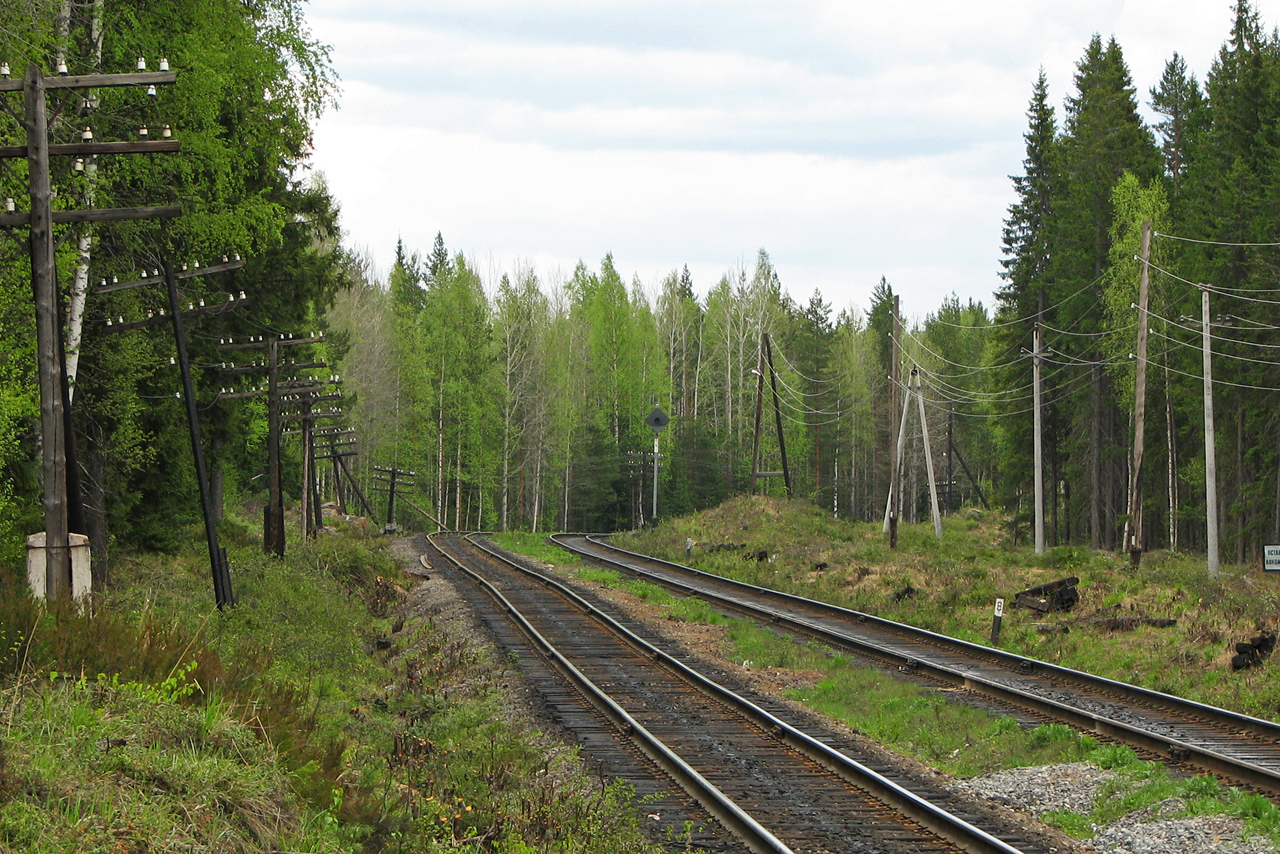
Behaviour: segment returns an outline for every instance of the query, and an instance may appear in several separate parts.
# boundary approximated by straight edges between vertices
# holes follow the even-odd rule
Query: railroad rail
[[[546,660],[655,763],[754,851],[849,851],[976,852],[1008,854],[1039,848],[1021,837],[1007,842],[922,796],[703,675],[645,639],[566,586],[467,536],[441,533],[430,540],[435,553],[480,586]]]
[[[953,638],[860,612],[737,581],[620,548],[592,535],[564,535],[550,537],[559,546],[595,561],[647,579],[683,595],[695,595],[717,607],[940,682],[958,687],[1164,757],[1171,764],[1199,769],[1275,797],[1280,796],[1280,724]]]

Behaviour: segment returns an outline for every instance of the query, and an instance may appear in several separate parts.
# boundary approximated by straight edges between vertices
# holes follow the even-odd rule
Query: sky
[[[1077,63],[1093,33],[1117,38],[1144,106],[1170,55],[1178,51],[1202,82],[1229,31],[1233,4],[1227,0],[905,0],[894,2],[709,0],[311,0],[306,16],[314,37],[328,45],[341,85],[338,109],[327,112],[315,127],[313,163],[341,205],[348,246],[370,253],[383,272],[391,265],[397,240],[426,256],[438,231],[450,252],[463,252],[490,281],[519,265],[532,265],[548,286],[566,279],[580,259],[595,270],[608,252],[622,274],[653,291],[668,273],[687,265],[700,295],[736,266],[753,267],[760,248],[768,252],[784,288],[803,305],[817,289],[834,310],[866,310],[871,290],[883,275],[902,299],[904,315],[921,318],[950,294],[992,305],[1000,271],[1002,222],[1014,198],[1009,175],[1021,174],[1028,102],[1039,69],[1044,68],[1059,121]],[[1280,0],[1254,0],[1266,29],[1280,23]]]

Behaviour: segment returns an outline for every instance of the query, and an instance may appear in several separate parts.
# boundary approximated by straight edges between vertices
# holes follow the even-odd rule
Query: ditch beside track
[[[1280,724],[948,637],[864,613],[736,581],[613,546],[596,536],[563,534],[550,537],[557,545],[601,564],[659,584],[682,595],[695,595],[719,609],[768,624],[782,631],[814,638],[828,645],[934,681],[994,699],[998,702],[1127,744],[1185,770],[1211,773],[1228,782],[1280,798]]]

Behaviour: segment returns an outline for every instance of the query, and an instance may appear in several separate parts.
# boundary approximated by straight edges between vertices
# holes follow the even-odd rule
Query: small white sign
[[[1264,548],[1264,570],[1270,572],[1280,572],[1280,545],[1266,545]]]
[[[994,613],[996,617],[1001,617],[1003,616],[1005,601],[1002,597],[995,600],[995,609]],[[1276,568],[1280,569],[1280,565]],[[1276,548],[1280,549],[1280,547]]]

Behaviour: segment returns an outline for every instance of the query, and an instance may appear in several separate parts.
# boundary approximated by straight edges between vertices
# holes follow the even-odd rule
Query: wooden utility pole
[[[1138,331],[1135,373],[1135,405],[1134,410],[1135,428],[1130,484],[1129,507],[1129,523],[1127,527],[1126,548],[1131,557],[1133,568],[1137,568],[1140,562],[1143,545],[1141,479],[1144,448],[1147,362],[1148,339],[1149,265],[1152,221],[1143,221],[1142,229],[1138,305]]]
[[[215,514],[213,509],[199,426],[198,413],[187,348],[187,341],[172,262],[165,259],[163,266],[168,292],[168,298],[181,375],[191,441],[206,533],[216,605],[220,610],[235,603],[226,556],[218,543]]]
[[[1043,470],[1042,413],[1041,341],[1042,335],[1040,323],[1036,322],[1033,333],[1033,375],[1034,435],[1033,439],[1034,467],[1034,522],[1035,554],[1045,553],[1044,497]]]
[[[70,522],[67,450],[69,413],[65,404],[69,399],[60,330],[53,230],[55,224],[111,221],[181,215],[178,207],[52,211],[50,155],[76,155],[91,157],[99,153],[133,153],[143,151],[177,151],[177,141],[94,143],[87,129],[79,144],[51,144],[49,140],[46,97],[49,90],[170,84],[176,80],[175,72],[45,76],[35,61],[29,62],[22,80],[0,79],[0,92],[23,92],[25,145],[0,145],[0,158],[22,158],[27,161],[29,212],[0,212],[0,227],[28,226],[33,294],[35,304],[42,457],[42,503],[46,540],[46,597],[53,599],[71,595],[71,574],[68,536]]]
[[[341,480],[341,468],[339,462],[337,439],[337,433],[329,432],[327,436],[329,446],[328,450],[332,467],[334,481],[335,497],[339,512],[345,516],[348,512]]]
[[[1217,576],[1219,569],[1219,526],[1216,475],[1216,439],[1214,423],[1211,357],[1211,337],[1209,291],[1201,287],[1204,423],[1205,441],[1206,493],[1207,554],[1207,571],[1210,576]]]
[[[264,513],[264,552],[280,557],[284,556],[286,543],[280,461],[281,419],[279,388],[279,345],[275,338],[268,342],[268,421],[267,456],[268,500]]]
[[[759,468],[761,428],[764,391],[764,345],[762,336],[759,352],[757,369],[753,371],[757,378],[756,398],[754,416],[754,427],[751,466],[751,479],[750,483],[752,495],[757,492],[757,487]]]
[[[953,467],[954,445],[953,433],[954,413],[953,406],[948,413],[948,420],[947,443],[948,447],[947,458],[947,488],[946,511],[949,516],[953,511]]]
[[[301,424],[303,448],[302,471],[302,483],[300,493],[300,512],[301,532],[304,540],[314,539],[317,533],[315,517],[313,479],[314,475],[314,447],[312,434],[314,423],[311,417],[312,404],[310,399],[304,397],[302,404]]]
[[[893,467],[890,473],[889,496],[889,506],[886,512],[885,531],[890,534],[891,547],[896,548],[897,536],[897,522],[899,514],[899,486],[901,447],[904,437],[906,411],[903,405],[902,389],[900,380],[901,344],[900,313],[900,298],[895,294],[892,305],[890,379],[890,413],[896,413],[902,408],[902,425],[897,435],[890,431],[889,458]]]
[[[788,499],[793,497],[793,486],[787,458],[779,397],[777,389],[777,375],[772,356],[770,335],[766,331],[763,335],[765,355],[769,371],[774,409],[775,419],[784,483]]]
[[[37,64],[30,62],[25,78],[24,105],[30,204],[30,241],[33,294],[35,303],[42,448],[43,508],[46,539],[46,597],[51,601],[70,595],[71,585],[66,486],[65,425],[63,407],[63,378],[59,376],[59,336],[51,203],[51,192],[44,78]]]
[[[402,486],[414,486],[413,481],[405,479],[417,476],[413,471],[400,470],[394,467],[387,468],[372,466],[376,472],[386,473],[387,478],[375,476],[375,481],[386,483],[388,492],[387,520],[384,528],[384,532],[390,533],[395,531],[394,514],[397,485]],[[461,525],[461,518],[455,520]]]
[[[899,428],[894,444],[895,456],[890,460],[892,464],[883,531],[889,535],[891,548],[896,549],[897,541],[899,498],[898,494],[901,484],[901,469],[904,452],[907,422],[910,400],[908,396],[902,400],[902,410]]]
[[[919,412],[924,452],[935,534],[938,539],[942,539],[942,527],[937,488],[922,391],[922,386],[918,368],[913,366],[912,373],[912,379]]]
[[[757,376],[757,393],[755,417],[755,430],[753,440],[751,484],[754,493],[758,478],[767,477],[783,477],[788,499],[793,497],[793,487],[786,452],[779,395],[777,389],[777,377],[772,357],[770,335],[766,332],[762,333],[759,366],[754,372]],[[776,430],[781,460],[781,471],[759,471],[761,425],[764,390],[764,369],[767,367],[769,373]]]

